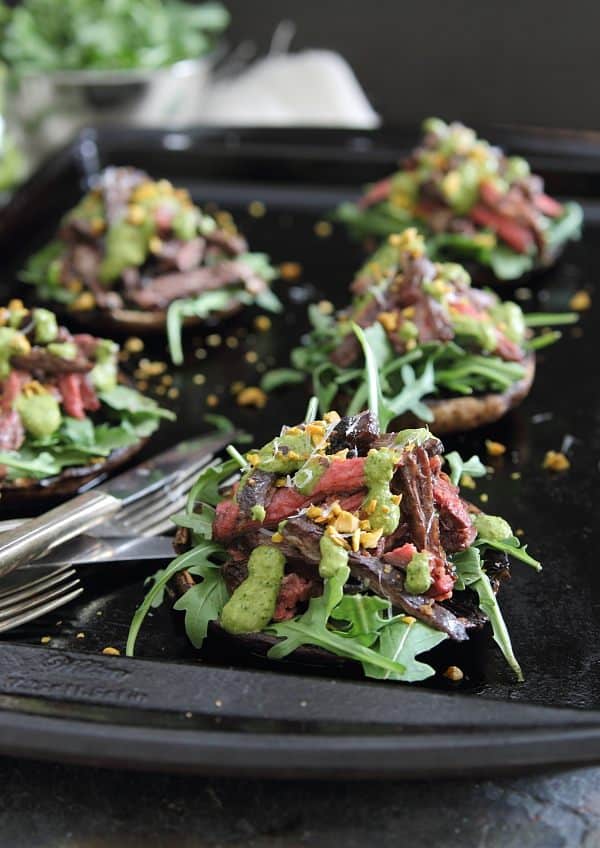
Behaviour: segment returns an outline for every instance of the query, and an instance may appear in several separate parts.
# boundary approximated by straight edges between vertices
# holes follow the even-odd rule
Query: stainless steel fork
[[[66,566],[27,583],[0,592],[0,634],[43,616],[73,600],[84,591],[74,569]]]
[[[193,463],[179,475],[175,485],[161,488],[124,507],[119,514],[118,521],[113,520],[97,526],[94,531],[96,536],[160,535],[173,527],[169,518],[184,507],[188,494],[200,469],[206,466],[206,460]],[[52,571],[44,576],[16,587],[0,592],[0,634],[42,616],[70,602],[84,591],[74,568],[66,565],[60,569]],[[14,529],[27,519],[15,519],[0,522],[0,532]]]

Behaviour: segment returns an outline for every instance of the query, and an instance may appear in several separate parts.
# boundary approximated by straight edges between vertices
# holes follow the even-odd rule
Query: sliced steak
[[[248,518],[251,516],[251,512],[254,506],[261,505],[265,507],[275,489],[276,474],[270,473],[255,469],[247,479],[243,486],[237,489],[236,500],[239,506],[240,516]]]
[[[17,451],[21,446],[25,438],[25,431],[20,416],[16,410],[12,410],[0,414],[0,451]]]
[[[394,487],[402,495],[401,508],[403,520],[408,524],[411,539],[420,551],[426,550],[436,555],[443,554],[440,544],[439,522],[434,505],[432,475],[427,450],[422,446],[417,446],[411,451],[405,451],[394,475]]]
[[[10,361],[15,368],[36,374],[49,375],[58,375],[70,373],[87,373],[93,368],[93,364],[84,356],[80,354],[73,359],[64,359],[49,352],[45,347],[33,347],[29,353],[13,355]]]
[[[457,552],[465,549],[473,543],[477,532],[473,524],[471,516],[464,501],[460,497],[458,487],[454,486],[449,478],[443,471],[434,477],[433,488],[435,503],[438,509],[441,541],[444,550],[449,553]]]

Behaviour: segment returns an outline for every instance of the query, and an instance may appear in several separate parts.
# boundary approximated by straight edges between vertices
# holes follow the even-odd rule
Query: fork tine
[[[170,518],[182,509],[185,505],[187,498],[187,493],[183,493],[177,500],[171,502],[160,511],[157,511],[145,517],[145,519],[136,525],[135,535],[153,536],[162,534],[175,527]]]
[[[65,565],[64,567],[54,570],[48,574],[24,584],[13,587],[0,593],[0,609],[15,601],[27,598],[46,589],[75,575],[75,571],[70,565]]]
[[[65,594],[61,594],[52,598],[47,599],[38,605],[31,605],[24,607],[20,613],[0,622],[0,633],[3,633],[42,616],[68,603],[73,600],[84,591],[78,580],[74,582],[77,587]]]
[[[76,577],[65,585],[54,586],[43,592],[41,594],[37,593],[32,596],[3,607],[0,611],[0,622],[10,618],[17,614],[39,606],[39,605],[63,595],[70,590],[80,586],[79,578]]]
[[[193,484],[198,473],[196,468],[189,469],[171,486],[152,493],[145,497],[131,504],[124,507],[113,520],[121,524],[127,523],[134,520],[138,514],[152,509],[154,505],[163,503],[165,498],[170,496],[172,492],[179,492],[184,486],[187,492]]]

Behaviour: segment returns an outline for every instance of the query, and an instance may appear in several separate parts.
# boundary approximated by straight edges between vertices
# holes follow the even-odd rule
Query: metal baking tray
[[[524,405],[493,426],[445,441],[447,449],[482,453],[484,439],[492,437],[510,446],[492,479],[478,488],[489,496],[487,507],[525,530],[531,548],[546,566],[540,576],[517,563],[501,601],[527,680],[515,684],[487,630],[451,649],[446,659],[464,668],[467,677],[458,687],[441,676],[418,686],[378,683],[297,666],[264,666],[213,646],[201,657],[186,644],[181,621],[166,607],[156,610],[141,632],[137,659],[101,655],[105,646],[123,647],[131,615],[142,597],[144,580],[154,564],[111,565],[82,572],[86,590],[81,600],[0,639],[0,753],[133,768],[284,777],[411,778],[473,772],[494,772],[600,760],[600,580],[597,569],[600,435],[598,306],[592,290],[600,268],[600,141],[593,135],[498,127],[488,129],[487,136],[528,158],[546,178],[549,191],[583,202],[587,221],[583,241],[570,246],[559,265],[517,293],[527,308],[561,310],[582,286],[592,291],[592,308],[575,328],[567,328],[561,343],[540,353],[538,378]],[[256,386],[264,369],[287,363],[288,352],[307,328],[306,303],[326,298],[341,306],[363,250],[337,227],[325,238],[314,227],[338,202],[355,197],[359,186],[387,174],[416,140],[416,131],[361,133],[332,130],[199,130],[173,132],[89,129],[44,164],[0,216],[0,297],[18,294],[30,302],[34,293],[15,277],[29,254],[43,244],[101,167],[129,163],[188,187],[196,201],[231,209],[254,249],[268,251],[275,263],[299,262],[303,271],[298,279],[276,284],[286,308],[267,333],[256,332],[251,310],[217,327],[189,331],[186,366],[172,372],[179,397],[168,401],[178,412],[177,422],[165,426],[148,451],[210,427],[202,419],[205,412],[225,414],[264,443],[280,425],[302,419],[307,398],[304,386],[273,394],[263,412],[238,408],[229,389],[233,380]],[[546,449],[559,449],[568,440],[572,469],[555,477],[540,468]],[[148,339],[145,356],[166,360],[164,338]],[[216,409],[206,405],[209,393],[220,397]],[[202,386],[192,380],[200,372],[206,379]]]

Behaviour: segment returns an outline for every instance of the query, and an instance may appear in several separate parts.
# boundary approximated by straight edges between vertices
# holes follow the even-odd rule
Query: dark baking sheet
[[[541,353],[539,373],[531,398],[500,423],[467,436],[445,439],[447,449],[482,453],[484,439],[492,437],[510,446],[492,478],[478,487],[490,497],[485,509],[505,515],[515,528],[524,527],[533,552],[545,563],[540,576],[517,564],[501,601],[527,681],[516,685],[486,630],[465,646],[444,647],[436,658],[441,668],[453,662],[468,673],[459,687],[440,676],[417,687],[365,682],[289,665],[283,674],[212,646],[202,660],[187,646],[180,622],[166,607],[155,612],[142,631],[135,661],[100,654],[105,646],[123,648],[130,617],[143,592],[143,580],[155,565],[112,565],[82,573],[87,590],[82,601],[0,639],[0,752],[139,767],[288,776],[415,776],[522,768],[543,764],[600,760],[600,588],[597,568],[600,435],[598,325],[594,286],[600,262],[600,145],[594,136],[496,128],[492,136],[515,152],[525,153],[546,177],[550,190],[583,201],[587,220],[584,240],[570,247],[561,265],[536,281],[526,308],[563,309],[574,292],[585,287],[592,293],[593,309],[582,316],[580,328],[566,328],[564,342]],[[268,251],[275,262],[301,262],[301,278],[277,285],[286,309],[269,333],[255,332],[252,310],[216,328],[188,333],[186,368],[172,372],[179,397],[166,401],[178,411],[177,423],[166,426],[153,444],[153,450],[208,427],[201,419],[207,411],[224,414],[265,442],[282,423],[301,419],[307,398],[302,387],[272,395],[264,412],[239,409],[229,390],[234,380],[257,386],[263,369],[286,363],[289,349],[306,328],[306,302],[326,297],[340,306],[362,253],[338,227],[325,239],[315,234],[315,223],[339,201],[353,196],[357,185],[386,174],[415,139],[415,133],[358,133],[312,130],[159,132],[106,130],[85,132],[69,147],[46,163],[0,217],[0,292],[30,298],[33,292],[14,280],[26,257],[50,236],[60,215],[75,203],[90,177],[107,164],[134,164],[189,188],[198,203],[213,202],[233,212],[254,249]],[[560,449],[566,439],[572,464],[569,473],[553,476],[540,468],[546,449]],[[164,341],[148,340],[144,356],[165,361]],[[267,209],[261,218],[250,215],[248,205],[258,199]],[[222,341],[213,347],[205,343],[208,333],[218,333]],[[206,406],[209,393],[220,397],[216,409]],[[193,383],[194,374],[206,375],[204,386]]]

